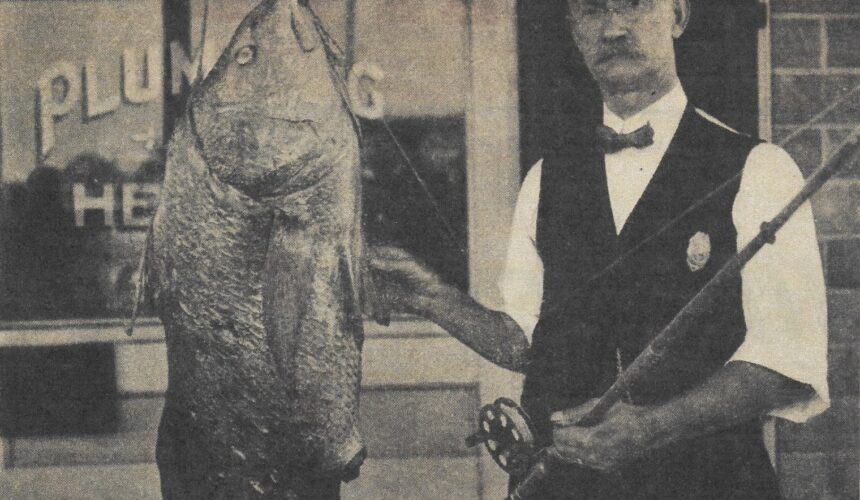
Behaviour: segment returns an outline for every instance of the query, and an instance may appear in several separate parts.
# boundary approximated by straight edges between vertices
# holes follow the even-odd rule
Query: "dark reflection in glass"
[[[394,245],[410,251],[435,270],[448,282],[464,289],[468,288],[466,216],[465,122],[463,117],[448,117],[393,118],[388,124],[418,173],[427,185],[439,208],[438,213],[406,161],[382,123],[366,121],[362,124],[363,131],[364,205],[368,243]]]
[[[123,184],[135,185],[161,182],[164,166],[159,154],[144,162],[131,174],[122,173],[114,163],[93,152],[85,152],[76,156],[62,169],[51,166],[41,166],[33,170],[24,185],[7,185],[5,190],[10,199],[3,242],[3,292],[1,317],[6,320],[113,317],[127,316],[131,311],[137,277],[136,270],[145,240],[145,231],[138,228],[127,228],[122,203],[124,195],[153,196],[122,189]],[[83,195],[100,200],[111,194],[116,200],[111,211],[95,208],[75,213],[73,198],[74,185],[83,186]],[[151,217],[151,210],[136,206],[129,214],[139,217]],[[153,311],[147,302],[142,313],[149,314]]]

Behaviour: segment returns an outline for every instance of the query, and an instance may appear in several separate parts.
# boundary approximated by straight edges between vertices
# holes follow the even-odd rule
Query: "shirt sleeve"
[[[499,288],[503,302],[503,311],[516,321],[530,341],[539,316],[543,292],[543,265],[536,248],[536,230],[542,159],[532,167],[526,176],[519,192],[514,212],[509,239],[504,270],[498,282]]]
[[[741,271],[743,308],[747,327],[746,339],[729,361],[744,361],[762,366],[802,383],[810,385],[815,392],[809,399],[771,412],[773,416],[801,423],[829,408],[829,394],[827,382],[827,311],[826,292],[820,256],[810,202],[802,206],[777,234],[775,244],[766,245]],[[803,186],[804,180],[797,165],[785,151],[771,144],[762,144],[753,149],[747,160],[733,208],[733,221],[737,231],[737,242],[739,250],[756,236],[762,222],[771,220]]]

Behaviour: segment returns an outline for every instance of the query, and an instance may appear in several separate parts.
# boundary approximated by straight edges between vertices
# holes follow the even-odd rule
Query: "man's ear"
[[[690,0],[674,0],[675,19],[675,23],[673,27],[673,33],[672,31],[673,38],[678,39],[685,31],[689,22],[691,13],[691,7]]]

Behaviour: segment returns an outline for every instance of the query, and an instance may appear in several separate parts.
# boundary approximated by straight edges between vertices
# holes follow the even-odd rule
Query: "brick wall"
[[[860,180],[860,167],[855,165],[827,184],[813,201],[828,286],[830,313],[829,379],[833,404],[829,411],[804,425],[781,423],[777,433],[778,466],[784,493],[789,499],[837,499],[858,498],[858,368],[858,337],[860,333]],[[860,124],[860,78],[860,0],[771,0],[773,138],[777,141],[842,97],[849,97],[808,131],[799,136],[786,147],[807,173],[817,166],[852,129]]]

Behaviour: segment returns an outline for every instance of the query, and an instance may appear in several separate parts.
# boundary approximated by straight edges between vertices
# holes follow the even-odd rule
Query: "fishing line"
[[[422,189],[423,193],[430,203],[438,220],[442,225],[448,237],[455,246],[457,246],[459,251],[465,255],[467,254],[466,250],[456,239],[457,233],[442,212],[441,207],[437,200],[433,195],[428,185],[423,177],[415,166],[391,128],[387,119],[383,116],[380,120],[389,136],[397,149],[399,154],[410,170]]]
[[[427,183],[414,164],[390,126],[384,115],[380,120],[387,134],[392,141],[400,157],[408,167],[420,186],[423,194],[430,203],[434,211],[435,216],[443,227],[446,236],[457,248],[462,254],[467,255],[466,249],[456,240],[457,233],[442,212],[439,202],[433,195]],[[329,59],[341,67],[344,59],[344,52],[337,42],[326,29],[324,23],[309,5],[307,7],[314,19],[315,24],[322,38]],[[360,122],[351,105],[347,83],[337,70],[331,69],[339,85],[337,87],[343,101],[354,121],[360,141],[362,138]]]
[[[825,108],[791,133],[779,142],[779,146],[786,144],[798,136],[813,124],[824,117],[828,114],[833,111],[847,99],[852,94],[860,90],[860,84],[858,84]]]
[[[363,138],[362,129],[360,121],[353,109],[349,94],[347,82],[341,74],[341,71],[346,72],[344,61],[345,59],[344,53],[335,40],[326,29],[322,21],[308,4],[306,7],[314,19],[314,24],[321,37],[322,42],[326,52],[329,70],[334,81],[335,87],[351,119],[355,131],[361,143]]]

